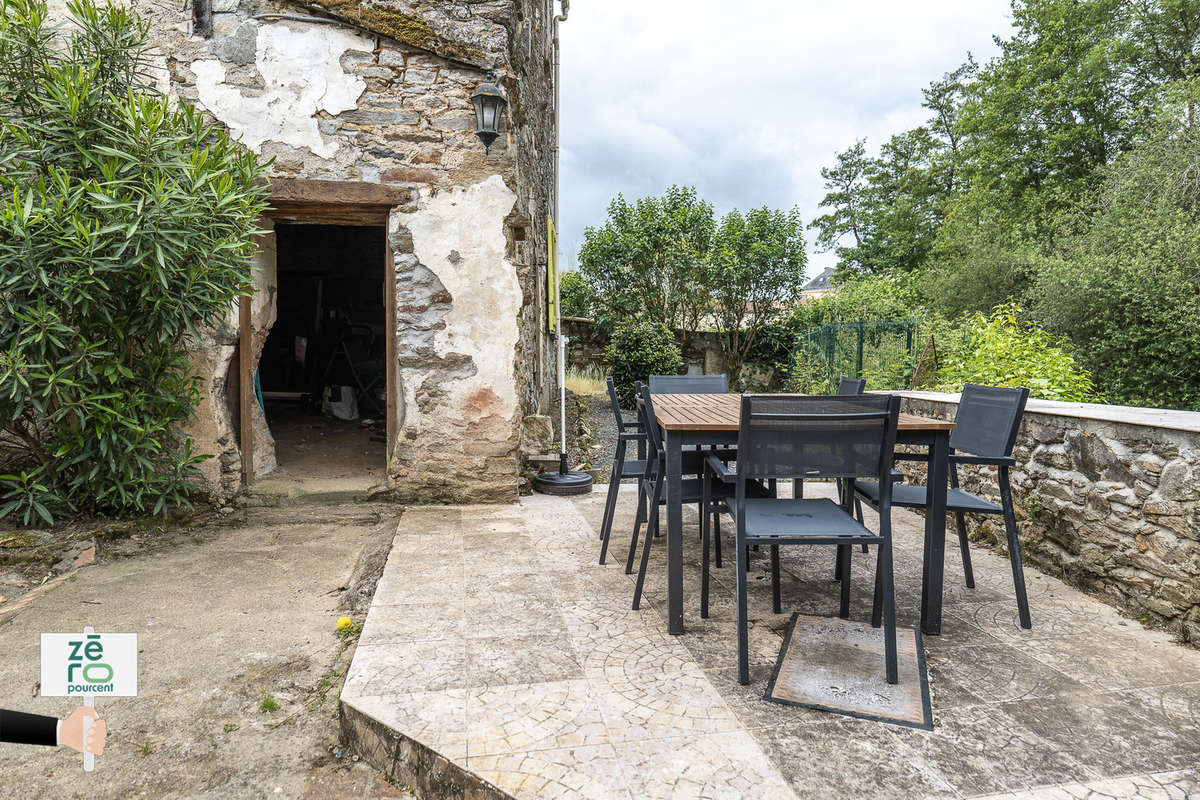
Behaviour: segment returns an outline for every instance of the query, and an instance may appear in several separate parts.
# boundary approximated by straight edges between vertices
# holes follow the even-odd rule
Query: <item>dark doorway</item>
[[[386,394],[387,316],[385,306],[385,227],[379,226],[275,224],[277,298],[276,315],[259,362],[259,375],[266,418],[275,442],[277,463],[284,472],[307,477],[344,478],[377,473],[382,480],[386,459]]]

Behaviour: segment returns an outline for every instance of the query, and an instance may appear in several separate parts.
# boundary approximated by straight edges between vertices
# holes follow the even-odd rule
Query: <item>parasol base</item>
[[[535,491],[546,494],[562,496],[580,495],[590,493],[593,485],[593,477],[588,473],[576,471],[547,471],[539,474],[533,478],[533,487]]]

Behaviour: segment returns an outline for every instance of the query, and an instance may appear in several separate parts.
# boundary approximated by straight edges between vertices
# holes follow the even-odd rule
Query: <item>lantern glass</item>
[[[488,149],[499,134],[502,114],[506,101],[499,87],[492,82],[496,79],[489,74],[489,81],[480,85],[471,98],[475,113],[477,135]]]

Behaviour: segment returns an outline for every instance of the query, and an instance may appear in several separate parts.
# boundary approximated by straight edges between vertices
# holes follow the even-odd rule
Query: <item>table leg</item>
[[[925,533],[925,559],[922,594],[921,629],[925,634],[940,635],[941,624],[944,570],[945,538],[949,447],[948,443],[949,435],[947,431],[935,431],[933,435],[928,474],[928,503]]]
[[[684,634],[683,617],[683,568],[682,535],[681,470],[681,441],[678,433],[666,429],[664,445],[666,458],[668,594],[668,629],[671,634]]]

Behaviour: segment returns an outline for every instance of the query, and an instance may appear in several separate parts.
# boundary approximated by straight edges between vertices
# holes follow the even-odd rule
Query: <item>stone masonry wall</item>
[[[1013,493],[1024,560],[1116,605],[1137,618],[1175,629],[1184,640],[1200,644],[1200,413],[1143,409],[1030,400],[1014,451]],[[953,419],[958,395],[905,393],[903,411],[929,416]],[[1003,520],[998,516],[968,515],[970,537],[997,547],[1005,547]],[[994,468],[961,468],[962,487],[1000,503]],[[900,465],[913,481],[924,481],[923,467],[907,462]]]
[[[213,34],[207,38],[193,34],[191,3],[175,6],[132,0],[133,9],[150,22],[160,88],[197,105],[271,163],[271,177],[387,184],[411,190],[411,201],[392,209],[388,232],[397,275],[398,437],[388,477],[401,499],[426,501],[515,500],[521,419],[543,407],[553,371],[544,337],[546,216],[552,202],[554,141],[549,31],[552,0],[374,0],[319,0],[293,3],[264,0],[213,0]],[[226,376],[234,338],[224,329],[199,347],[194,359],[209,391],[192,430],[201,451],[213,453],[208,481],[212,494],[225,497],[239,486],[240,459]],[[475,135],[470,95],[490,70],[495,70],[509,100],[502,135],[487,154]],[[264,340],[274,312],[255,301],[255,341]],[[269,439],[255,448],[260,473],[274,464]]]

